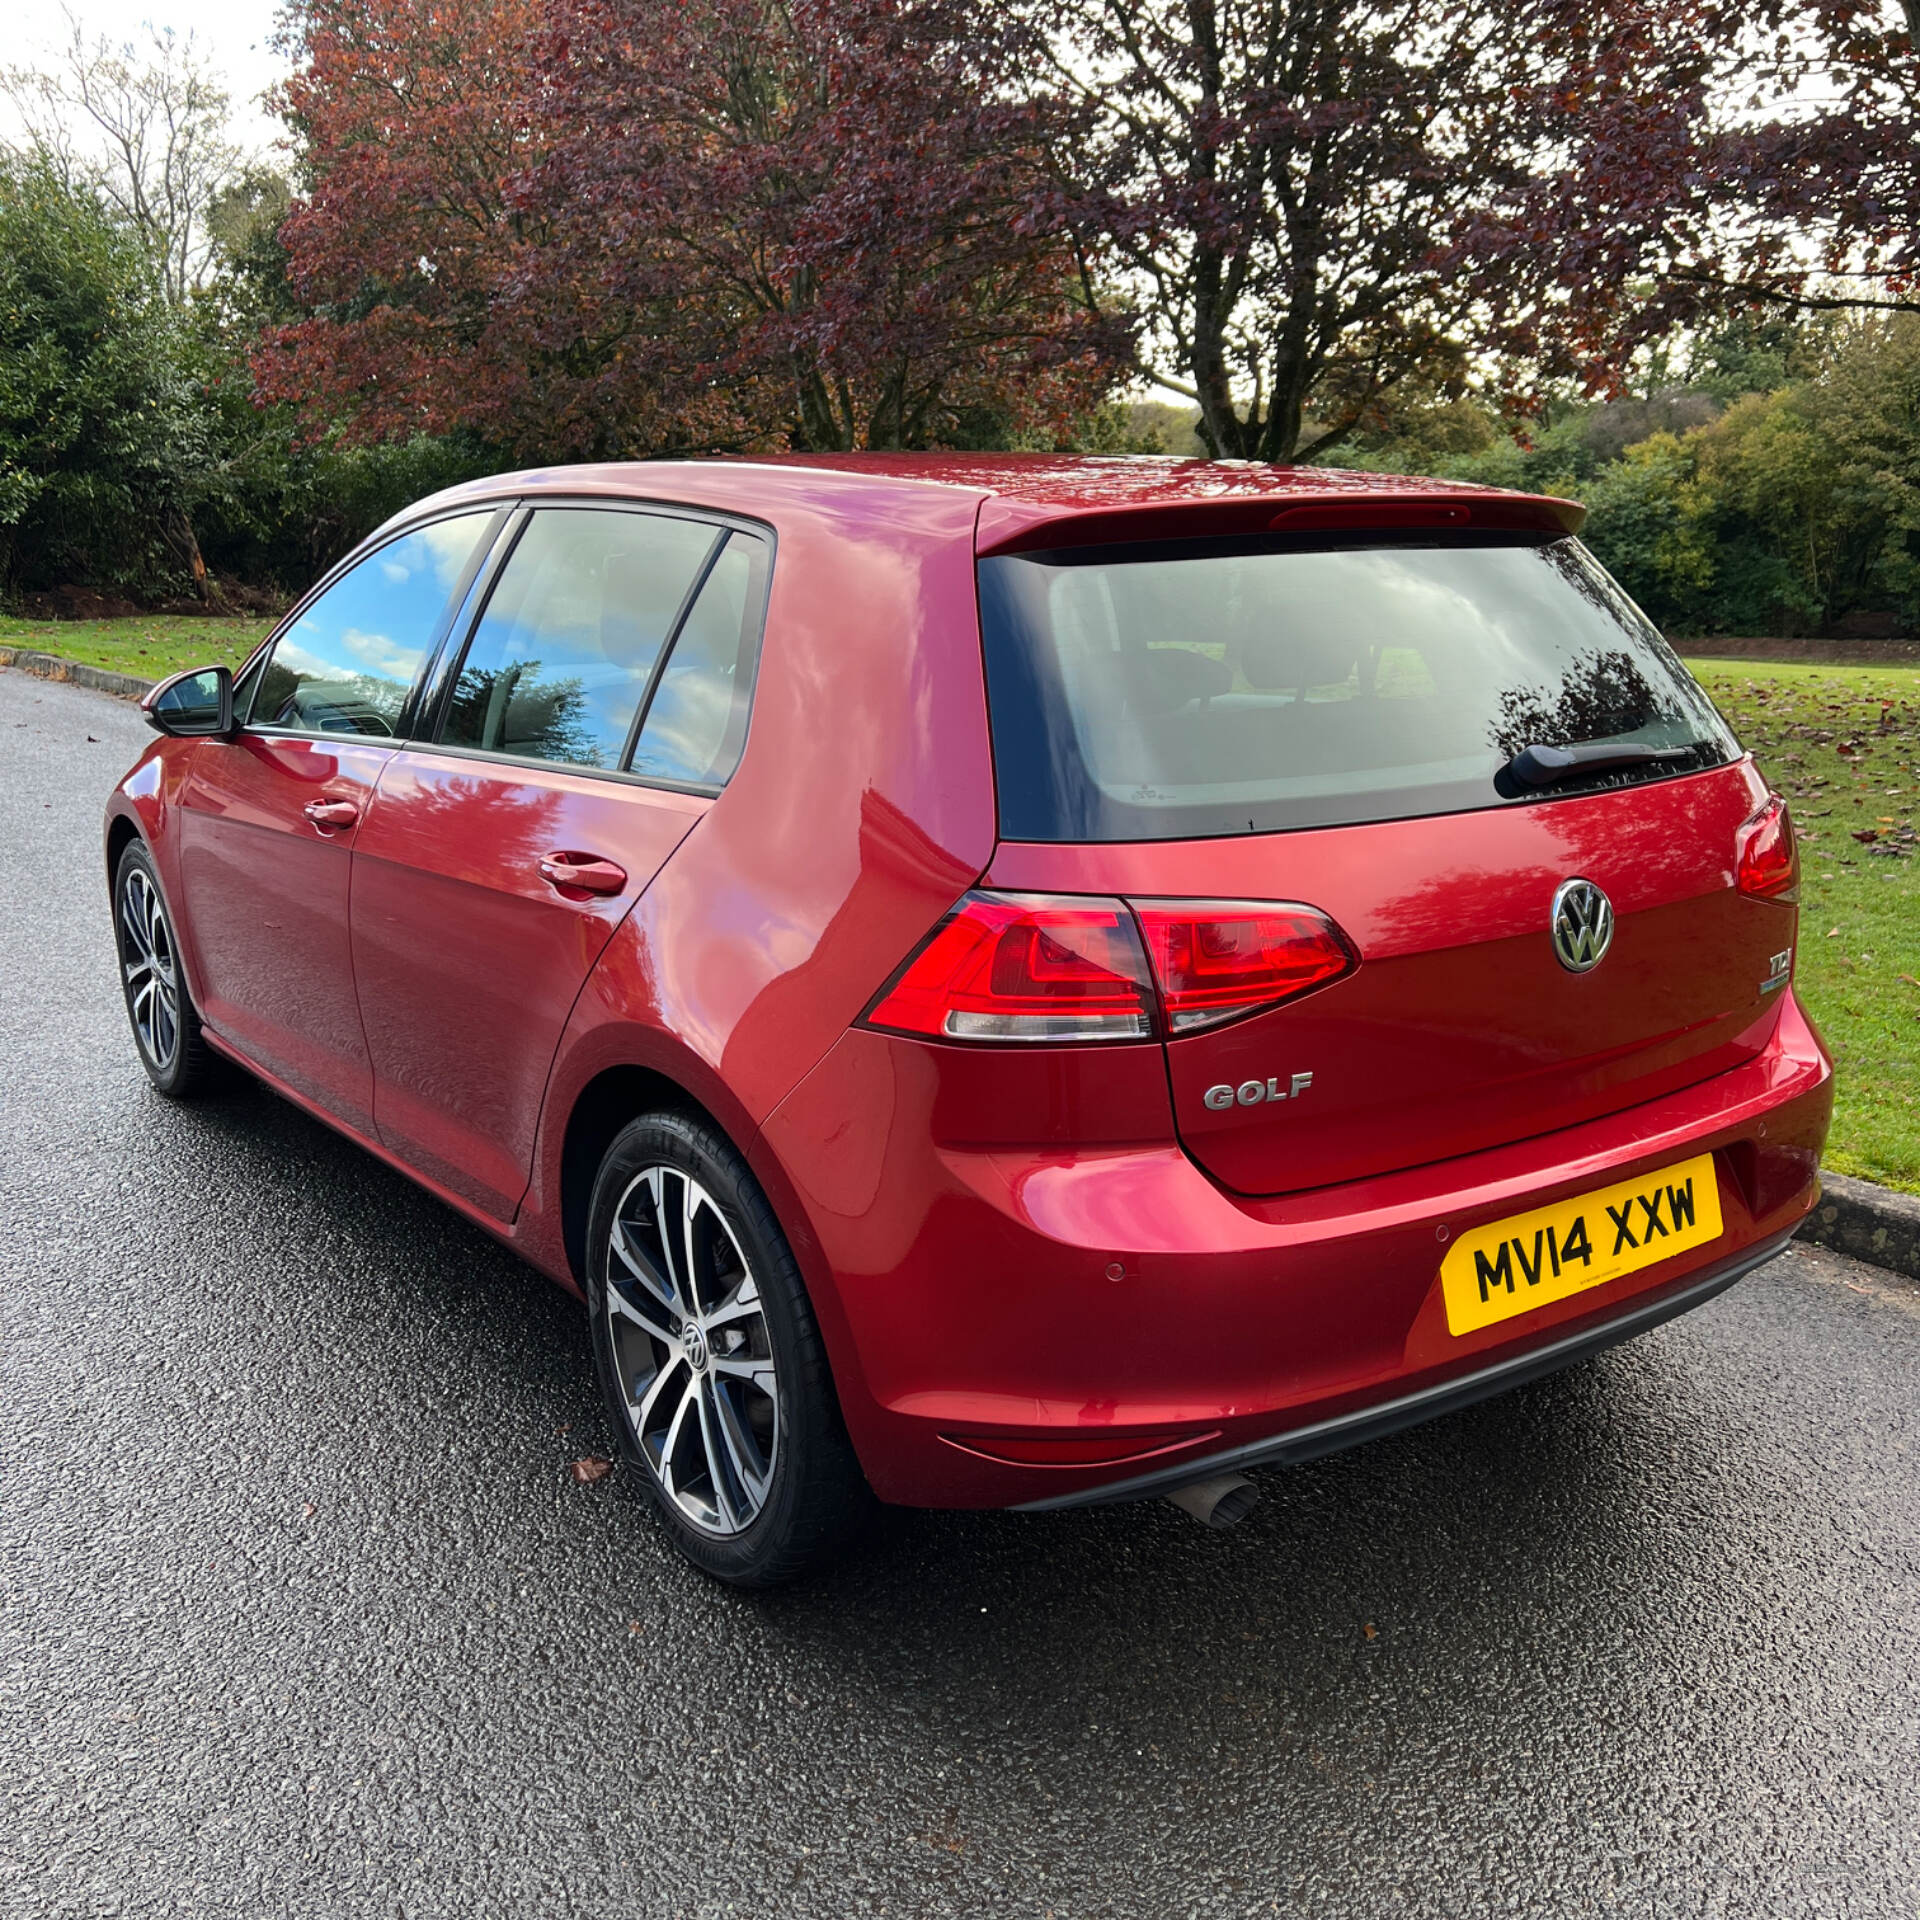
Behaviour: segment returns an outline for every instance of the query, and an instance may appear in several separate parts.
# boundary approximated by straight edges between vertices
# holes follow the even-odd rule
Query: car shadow
[[[1118,1740],[1182,1773],[1199,1768],[1217,1783],[1213,1818],[1232,1812],[1238,1774],[1250,1781],[1290,1751],[1307,1779],[1388,1766],[1392,1750],[1542,1741],[1568,1713],[1605,1720],[1609,1745],[1659,1740],[1662,1689],[1686,1674],[1685,1620],[1698,1595],[1766,1524],[1758,1500],[1698,1438],[1736,1387],[1716,1380],[1712,1347],[1687,1323],[1429,1425],[1309,1465],[1259,1473],[1261,1503],[1238,1528],[1212,1532],[1161,1501],[1046,1515],[883,1510],[865,1537],[814,1578],[768,1595],[718,1590],[673,1556],[631,1472],[580,1488],[566,1478],[570,1459],[614,1452],[579,1305],[507,1251],[339,1136],[262,1091],[246,1087],[164,1118],[195,1159],[218,1165],[228,1228],[254,1213],[313,1254],[327,1302],[315,1331],[362,1395],[386,1401],[399,1422],[436,1419],[436,1394],[469,1392],[492,1411],[460,1474],[489,1473],[503,1503],[540,1503],[545,1577],[563,1604],[630,1616],[637,1644],[650,1623],[697,1617],[736,1639],[741,1674],[773,1677],[794,1712],[825,1699],[837,1724],[903,1714],[987,1752],[1030,1746],[1094,1757]],[[479,1578],[494,1544],[479,1524],[457,1539]],[[337,1446],[323,1394],[311,1404],[312,1445]],[[461,1357],[436,1383],[420,1355],[443,1350]],[[270,1308],[254,1330],[261,1343],[280,1337]],[[1614,1688],[1608,1674],[1623,1662],[1643,1680]],[[638,1698],[656,1683],[642,1664],[631,1679]],[[618,1683],[582,1668],[581,1689]]]

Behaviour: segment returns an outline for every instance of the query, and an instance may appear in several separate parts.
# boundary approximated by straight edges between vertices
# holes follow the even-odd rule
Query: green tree
[[[1735,632],[1814,631],[1860,613],[1914,613],[1920,533],[1920,318],[1904,316],[1851,321],[1839,332],[1815,377],[1736,401],[1719,420],[1686,439],[1697,464],[1699,493],[1693,509],[1715,551],[1714,623]]]
[[[91,188],[66,182],[46,159],[0,155],[0,585],[16,590],[75,580],[134,591],[205,584],[205,570],[188,511],[194,481],[210,456],[209,414],[191,373],[183,319],[169,301],[137,237]]]
[[[1586,538],[1600,560],[1658,625],[1682,631],[1713,624],[1717,558],[1704,507],[1707,497],[1699,483],[1697,453],[1692,438],[1660,432],[1627,449],[1623,457],[1601,469],[1581,492],[1591,511]]]
[[[1436,391],[1383,411],[1342,456],[1344,464],[1575,496],[1590,506],[1586,541],[1655,620],[1676,633],[1816,634],[1853,618],[1920,624],[1920,316],[1825,316],[1796,320],[1761,313],[1684,342],[1642,395],[1597,405],[1561,405],[1525,440],[1500,432],[1479,445],[1448,443],[1451,432],[1472,432],[1472,403]]]
[[[1679,359],[1686,388],[1728,403],[1750,393],[1769,393],[1818,375],[1840,323],[1828,315],[1801,316],[1779,309],[1735,314],[1687,341]]]

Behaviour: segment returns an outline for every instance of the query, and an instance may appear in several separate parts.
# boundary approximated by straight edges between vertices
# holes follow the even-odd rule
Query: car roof
[[[1167,457],[974,453],[789,453],[694,460],[646,461],[541,468],[474,481],[418,504],[389,525],[426,510],[496,499],[574,494],[671,500],[779,519],[780,507],[816,504],[824,493],[841,506],[885,516],[889,499],[903,507],[929,487],[972,495],[977,506],[976,549],[983,554],[1131,540],[1280,531],[1303,533],[1421,528],[1566,533],[1578,531],[1587,510],[1574,501],[1428,478],[1338,469]]]

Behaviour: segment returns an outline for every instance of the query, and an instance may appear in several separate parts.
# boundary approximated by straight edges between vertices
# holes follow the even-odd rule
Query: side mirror
[[[234,731],[233,686],[231,671],[223,665],[176,674],[149,691],[139,703],[150,725],[163,734],[179,737],[223,737]]]

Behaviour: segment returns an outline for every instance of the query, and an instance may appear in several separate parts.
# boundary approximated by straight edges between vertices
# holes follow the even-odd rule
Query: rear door
[[[464,645],[451,646],[419,741],[391,759],[357,844],[353,890],[353,964],[375,1081],[374,1110],[381,1140],[418,1169],[502,1220],[512,1216],[528,1179],[540,1107],[557,1042],[583,982],[621,918],[704,812],[739,758],[770,551],[754,530],[659,511],[583,506],[542,508],[523,518],[494,576],[475,591],[480,610]]]
[[[372,1132],[372,1072],[356,1002],[349,939],[349,880],[352,849],[452,604],[483,549],[492,514],[481,511],[444,517],[385,543],[329,584],[294,617],[251,678],[250,712],[233,740],[204,740],[195,749],[182,798],[179,831],[184,917],[203,1013],[213,1028],[263,1067],[352,1126]]]
[[[1793,908],[1736,886],[1737,849],[1766,791],[1680,663],[1574,541],[1425,539],[1257,541],[1027,555],[982,561],[983,614],[1003,823],[993,882],[1169,901],[1255,902],[1300,902],[1332,918],[1359,959],[1357,968],[1313,993],[1166,1043],[1177,1123],[1189,1153],[1231,1189],[1262,1194],[1300,1190],[1473,1151],[1614,1111],[1734,1065],[1766,1042],[1795,939]],[[1607,896],[1612,936],[1597,963],[1576,971],[1552,937],[1556,895],[1582,879]],[[1615,764],[1531,788],[1511,771],[1523,747],[1610,744]]]

